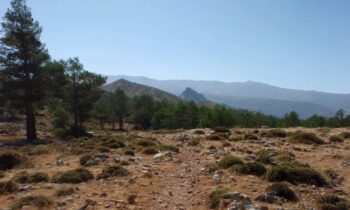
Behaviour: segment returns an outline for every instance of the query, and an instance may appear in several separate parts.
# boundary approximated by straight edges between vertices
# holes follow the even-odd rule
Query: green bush
[[[223,157],[219,160],[217,164],[219,168],[223,168],[226,169],[231,167],[235,165],[243,165],[244,163],[240,158],[232,156],[225,156]]]
[[[146,148],[143,150],[143,154],[150,155],[154,155],[158,153],[158,150],[157,149],[153,147],[148,147],[150,148]]]
[[[25,206],[34,206],[40,209],[48,209],[48,207],[50,207],[54,205],[54,201],[52,199],[42,196],[38,195],[40,196],[29,196],[23,197],[18,201],[14,204],[12,205],[11,209],[16,210],[21,209]]]
[[[344,132],[339,135],[339,136],[344,139],[349,139],[350,137],[350,132]]]
[[[193,133],[197,135],[203,135],[206,133],[202,130],[198,130],[200,129],[196,130],[193,132]]]
[[[179,149],[175,146],[171,145],[166,145],[162,144],[158,146],[158,149],[161,151],[171,151],[177,153],[179,153]]]
[[[83,168],[78,168],[78,169],[67,171],[62,173],[58,173],[53,176],[52,178],[52,182],[55,183],[70,183],[75,184],[79,183],[86,182],[94,178],[93,174],[88,170]]]
[[[271,153],[273,152],[268,150],[262,149],[264,150],[259,150],[257,153],[256,151],[257,161],[265,164],[272,164],[274,161],[273,155]]]
[[[18,186],[15,182],[11,181],[6,181],[8,182],[0,182],[0,195],[16,192],[18,190]]]
[[[58,107],[52,112],[53,122],[52,121],[53,125],[56,128],[65,128],[67,124],[68,124],[71,117],[70,113],[65,109],[62,107]]]
[[[283,138],[287,137],[288,133],[287,135],[287,132],[281,129],[272,129],[270,130],[269,130],[265,132],[263,132],[261,136],[263,137],[272,138]]]
[[[220,126],[212,128],[215,132],[220,133],[230,133],[230,130],[228,128]]]
[[[200,144],[200,140],[198,139],[192,139],[188,142],[188,146],[196,146]]]
[[[292,135],[289,139],[290,142],[294,143],[311,144],[324,144],[324,141],[318,137],[314,134],[312,133],[300,132],[296,132],[296,133]]]
[[[120,177],[127,176],[131,174],[126,168],[119,166],[108,166],[102,170],[102,173],[97,176],[97,179],[106,179],[112,177]]]
[[[227,190],[223,189],[217,189],[209,194],[207,198],[207,204],[210,209],[217,209],[220,203],[220,202],[228,192]]]
[[[17,174],[13,177],[13,179],[14,181],[22,184],[27,183],[31,183],[48,182],[49,180],[49,176],[45,173],[39,172],[31,174],[30,174],[25,171],[22,172]]]
[[[124,154],[130,156],[134,156],[135,154],[134,150],[130,148],[129,148],[125,150],[124,149]]]
[[[9,170],[14,168],[19,165],[23,163],[24,159],[22,156],[16,153],[12,152],[2,152],[4,153],[0,153],[0,170]]]
[[[71,187],[65,188],[67,187],[63,187],[59,189],[58,189],[55,194],[56,196],[60,197],[67,196],[71,195],[75,193],[75,189]]]
[[[219,135],[215,134],[213,134],[206,137],[207,140],[216,141],[220,141],[222,139]]]
[[[101,146],[97,148],[98,151],[102,153],[106,153],[110,152],[110,149],[108,147],[104,146]]]
[[[102,146],[104,146],[110,148],[116,149],[118,148],[122,148],[126,146],[124,142],[123,141],[111,138],[107,138],[103,140]]]
[[[350,208],[350,203],[344,198],[342,198],[336,195],[330,194],[326,194],[328,195],[323,195],[317,198],[316,201],[319,210],[349,210]]]
[[[310,168],[304,167],[293,167],[289,165],[276,165],[278,166],[274,166],[269,172],[268,171],[267,178],[269,181],[278,182],[286,181],[291,183],[294,184],[302,183],[312,185],[320,186],[320,187],[324,186],[328,186],[328,184],[324,177],[318,172]]]
[[[79,126],[72,125],[68,130],[64,130],[66,131],[62,134],[61,138],[65,139],[66,138],[71,136],[76,138],[85,137],[89,137],[92,135],[89,135],[83,127]]]
[[[332,142],[337,143],[340,142],[338,143],[344,142],[344,139],[342,137],[338,136],[330,136],[329,141]]]
[[[293,201],[293,202],[298,200],[298,198],[294,191],[291,189],[289,187],[286,183],[274,183],[266,188],[266,192],[275,192],[277,196],[285,199],[289,201]]]
[[[138,146],[145,147],[153,147],[157,145],[157,143],[155,141],[146,139],[142,139],[138,141],[137,144]]]
[[[233,168],[233,170],[241,174],[250,175],[260,176],[264,175],[267,171],[266,167],[262,164],[258,162],[250,162],[242,165],[238,165]]]

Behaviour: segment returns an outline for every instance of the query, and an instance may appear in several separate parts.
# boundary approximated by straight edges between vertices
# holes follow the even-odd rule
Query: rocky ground
[[[41,209],[114,209],[155,210],[168,209],[172,210],[209,209],[320,209],[317,199],[321,196],[331,194],[346,199],[350,199],[350,140],[344,136],[338,141],[329,139],[349,131],[347,128],[335,129],[306,129],[302,128],[284,129],[286,136],[276,136],[266,135],[270,129],[235,129],[215,131],[211,129],[167,131],[132,131],[126,132],[94,131],[94,137],[76,139],[60,140],[50,132],[40,132],[40,137],[48,144],[38,145],[8,146],[8,142],[17,142],[23,131],[15,125],[1,124],[0,153],[12,152],[21,155],[25,162],[9,170],[4,170],[0,183],[5,183],[12,180],[17,187],[12,191],[0,186],[0,209],[8,209],[28,196],[45,196],[49,202]],[[280,164],[278,158],[280,153],[293,154],[293,160],[317,171],[327,180],[327,185],[317,187],[317,184],[283,181],[298,197],[298,201],[291,201],[267,192],[265,189],[273,183],[266,175],[275,166]],[[260,161],[268,171],[262,175],[236,172],[232,167],[221,167],[217,162],[228,156],[234,156],[247,163]],[[54,183],[53,178],[57,173],[72,170],[81,167],[87,168],[95,177],[81,183]],[[325,142],[320,144],[290,141],[290,137],[297,132],[313,133]],[[23,171],[32,174],[39,172],[46,173],[50,179],[37,182],[25,181],[19,184],[15,177]],[[121,166],[129,172],[125,175],[117,175],[106,178],[96,178],[108,165]],[[219,204],[211,206],[213,200],[208,196],[218,189],[224,190],[226,195],[217,199]],[[122,141],[125,145],[117,146],[104,143],[106,138]],[[79,159],[86,154],[95,154],[83,167]],[[34,203],[23,202],[22,209],[38,209]],[[56,192],[61,188],[72,189],[71,193],[59,196]],[[270,162],[259,160],[261,151],[266,151]],[[143,140],[152,141],[152,145],[142,144]],[[148,147],[156,150],[146,152]],[[335,172],[331,177],[329,171]]]

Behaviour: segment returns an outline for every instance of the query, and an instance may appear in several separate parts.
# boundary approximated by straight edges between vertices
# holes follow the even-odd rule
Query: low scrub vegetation
[[[325,143],[322,139],[318,137],[313,133],[299,132],[295,132],[289,139],[289,141],[293,143],[310,144],[323,144]]]
[[[266,188],[266,192],[272,192],[276,193],[276,196],[286,199],[286,200],[294,202],[298,200],[298,198],[294,191],[291,189],[289,187],[286,183],[274,183]]]
[[[1,153],[0,154],[0,170],[9,170],[14,168],[17,166],[18,166],[24,162],[24,158],[20,155],[14,152],[3,152]]]
[[[344,139],[342,137],[338,136],[330,136],[329,141],[335,143],[339,143],[344,142]]]
[[[258,162],[250,162],[242,165],[238,165],[234,167],[233,166],[233,170],[241,174],[248,175],[263,176],[267,171],[266,167],[262,164]]]
[[[156,142],[152,140],[146,139],[142,139],[138,141],[137,144],[138,146],[145,147],[153,147],[157,145],[157,142]]]
[[[350,132],[344,132],[339,135],[339,136],[344,139],[349,139],[350,137]]]
[[[97,176],[97,179],[106,179],[112,177],[120,177],[127,176],[131,174],[126,168],[119,166],[107,166],[107,167],[103,169],[101,173]]]
[[[11,181],[6,181],[8,182],[0,182],[0,195],[16,192],[18,190],[18,186],[15,182]]]
[[[153,147],[148,147],[150,148],[144,148],[143,150],[143,154],[150,155],[154,155],[158,153],[158,150],[157,149]]]
[[[270,181],[277,182],[281,182],[285,181],[294,184],[302,183],[310,185],[323,186],[328,186],[328,184],[324,177],[318,172],[311,168],[303,167],[294,167],[290,165],[285,164],[283,165],[278,165],[273,167],[267,174],[267,179]]]
[[[71,195],[75,193],[75,189],[71,187],[61,187],[63,188],[59,188],[55,193],[56,196],[60,197],[67,196]]]
[[[283,138],[287,137],[288,133],[285,131],[281,129],[273,129],[266,131],[262,132],[261,136],[263,137],[272,138]]]
[[[244,163],[240,158],[233,156],[225,156],[221,158],[217,163],[218,167],[221,168],[227,169],[235,165],[243,165]]]
[[[54,201],[50,198],[44,196],[40,196],[40,195],[38,196],[29,196],[23,197],[14,204],[12,205],[11,209],[16,210],[22,209],[25,206],[35,207],[39,209],[48,209],[48,208],[53,206],[54,205]]]
[[[210,209],[217,209],[220,203],[221,199],[223,199],[226,193],[227,195],[228,191],[224,189],[218,189],[214,191],[209,194],[207,198],[207,204]]]
[[[24,171],[15,175],[13,178],[14,181],[22,184],[27,183],[31,183],[48,182],[49,180],[49,176],[45,173],[39,172],[31,174],[25,171]]]
[[[316,201],[319,210],[348,210],[350,209],[350,205],[349,201],[344,198],[338,196],[333,194],[326,194],[328,195],[323,195],[317,198]]]
[[[78,169],[67,171],[62,173],[58,173],[53,176],[51,181],[54,183],[70,183],[75,184],[79,183],[86,182],[94,178],[93,174],[88,170],[83,168],[78,168]]]

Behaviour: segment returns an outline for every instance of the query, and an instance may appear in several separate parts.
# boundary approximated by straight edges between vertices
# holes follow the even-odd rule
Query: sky
[[[175,79],[214,80],[230,82],[256,81],[287,88],[311,90],[339,93],[350,93],[350,1],[346,0],[122,0],[27,0],[27,4],[32,10],[33,16],[43,27],[42,40],[46,45],[53,59],[66,59],[70,57],[79,57],[87,70],[106,75],[119,75],[144,76],[156,79]],[[0,15],[3,16],[10,4],[10,0],[0,0]]]

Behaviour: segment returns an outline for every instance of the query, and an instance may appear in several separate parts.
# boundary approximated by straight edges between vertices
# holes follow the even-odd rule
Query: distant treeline
[[[350,115],[346,116],[344,110],[339,110],[334,117],[328,118],[316,115],[314,115],[307,119],[300,119],[296,112],[292,112],[287,114],[282,118],[264,114],[260,112],[256,112],[234,109],[219,105],[212,107],[199,106],[193,102],[184,102],[172,103],[165,101],[155,101],[149,96],[145,95],[129,98],[121,90],[117,90],[113,93],[109,94],[104,94],[101,98],[95,105],[91,116],[100,121],[102,128],[105,123],[112,123],[113,127],[117,121],[120,129],[123,129],[123,121],[131,122],[137,129],[176,129],[181,128],[188,129],[206,127],[215,127],[219,126],[230,127],[242,127],[255,128],[264,126],[273,127],[295,127],[299,126],[310,127],[333,127],[350,126]]]

